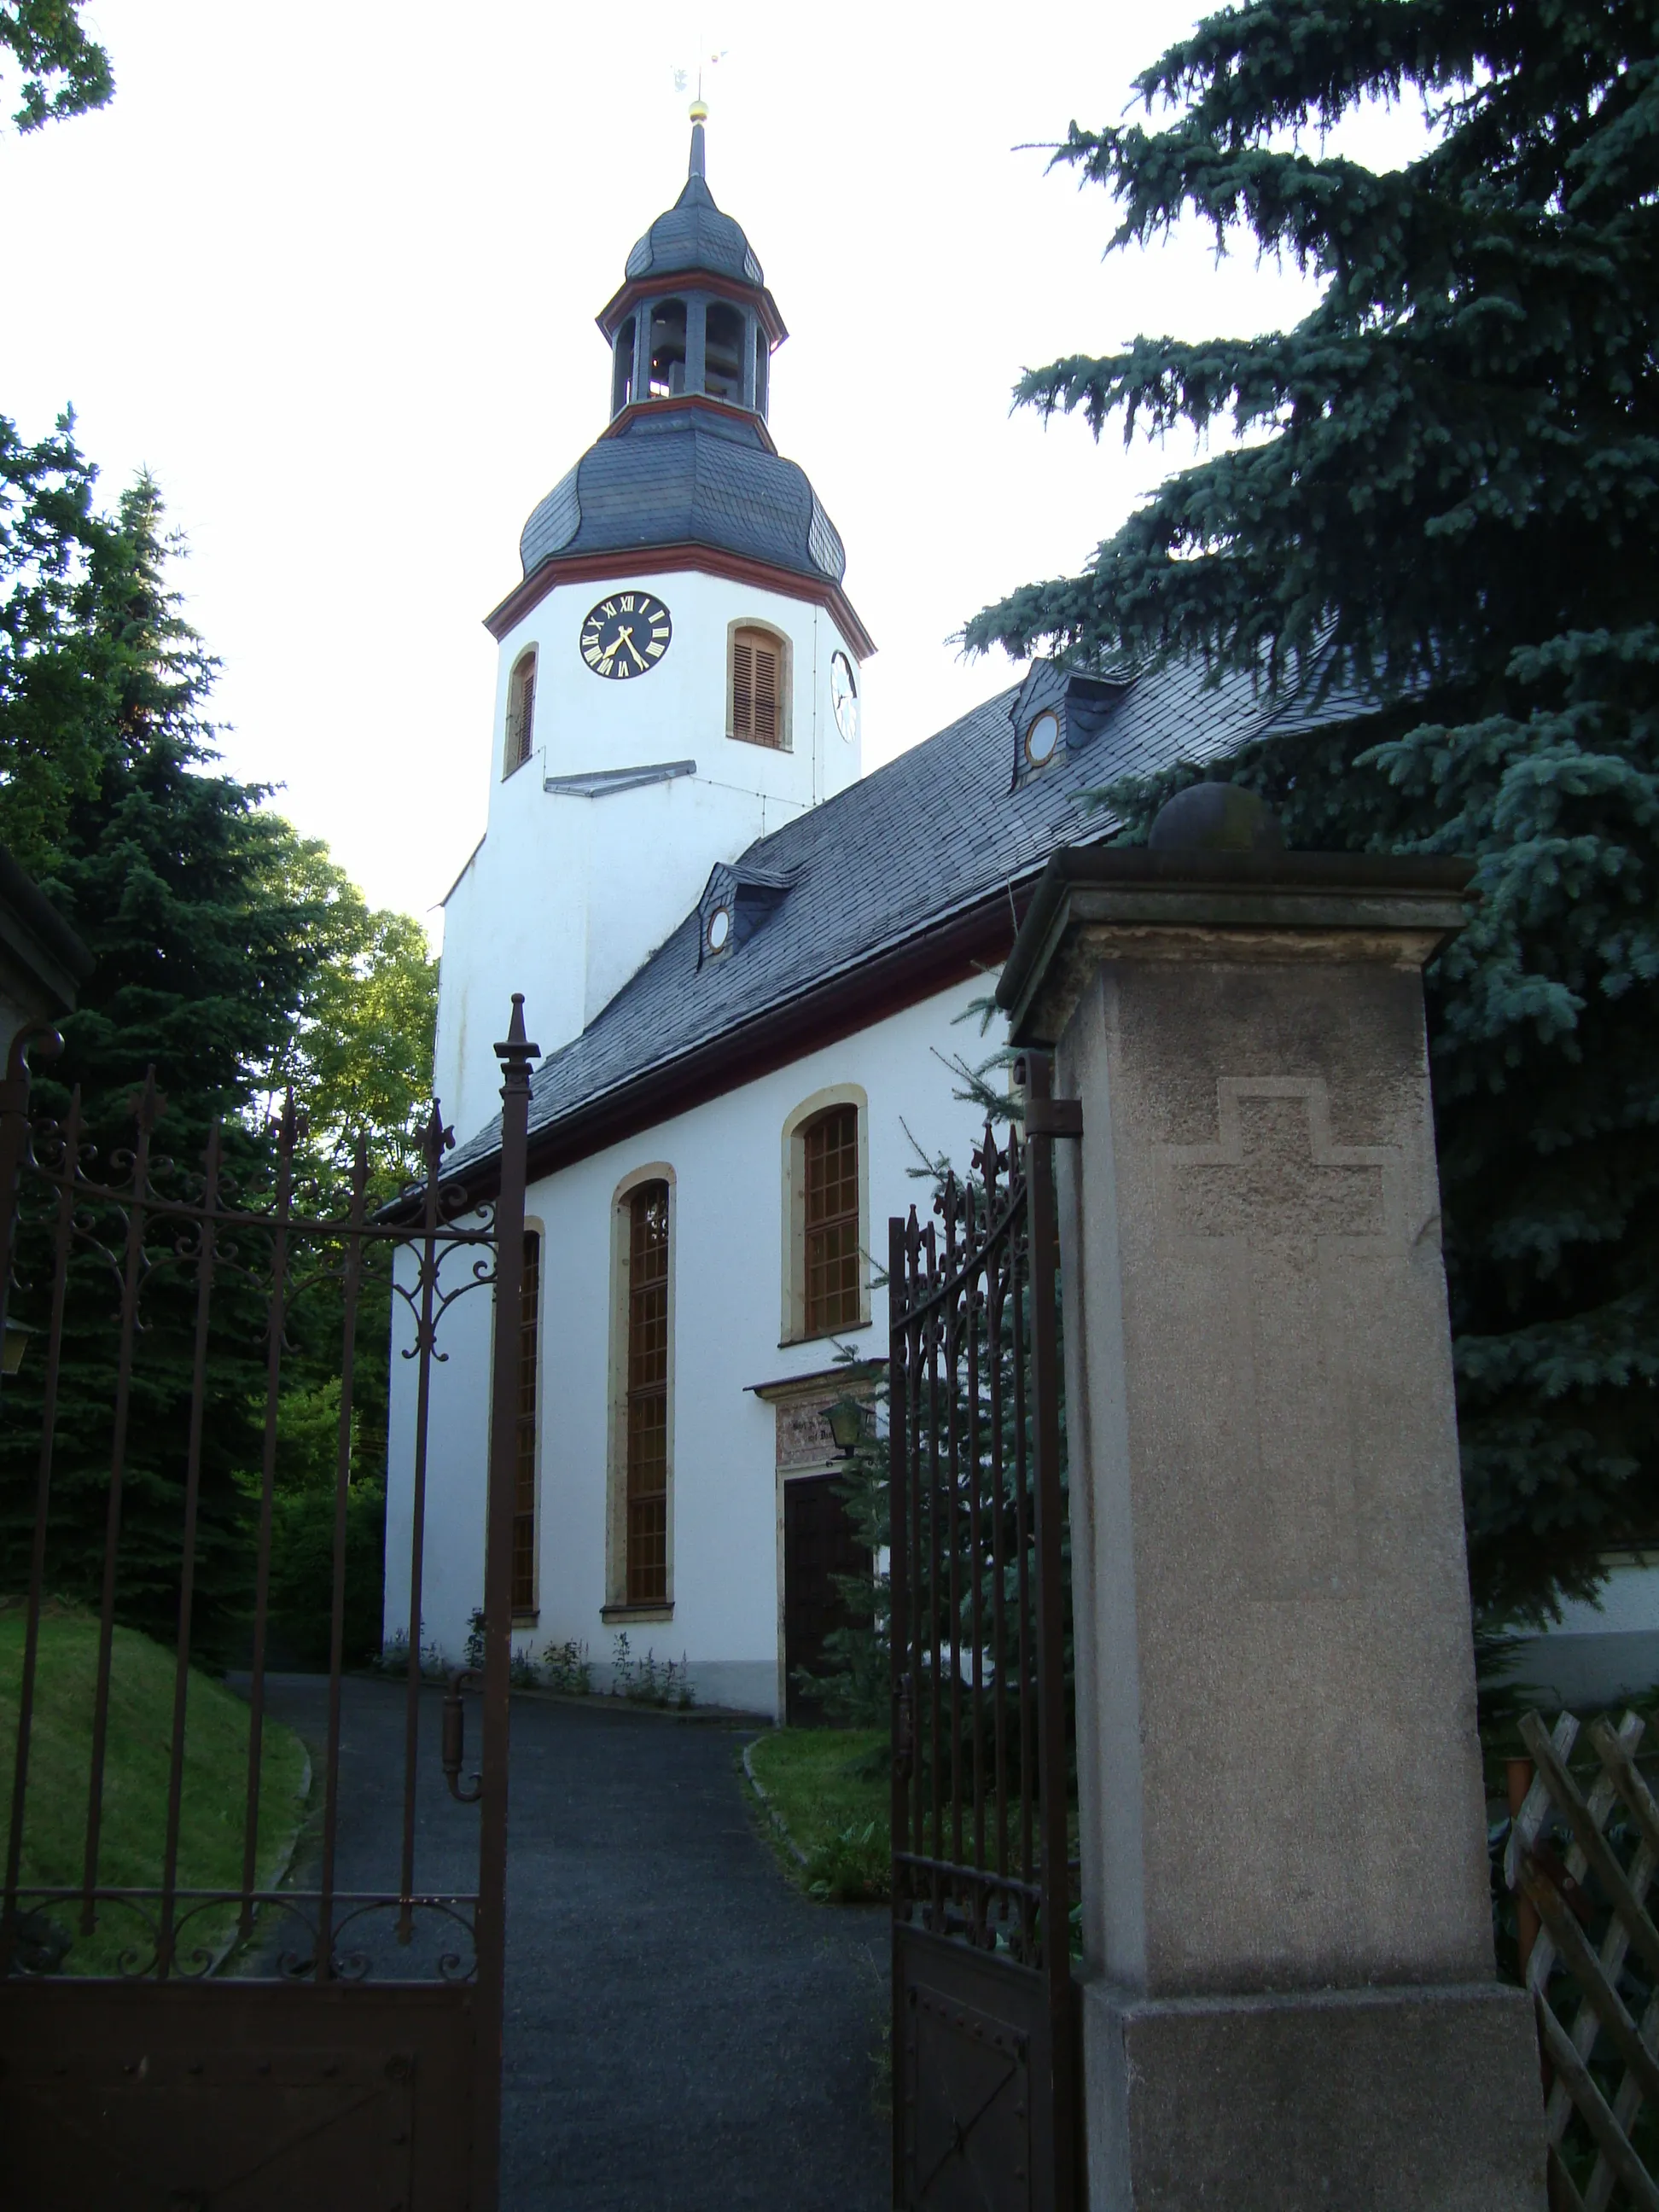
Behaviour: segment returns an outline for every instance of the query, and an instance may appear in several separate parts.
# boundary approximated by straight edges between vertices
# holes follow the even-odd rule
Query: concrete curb
[[[268,1881],[259,1886],[268,1892],[279,1890],[291,1869],[301,1838],[309,1822],[313,1808],[310,1802],[313,1782],[313,1768],[309,1749],[295,1733],[305,1760],[301,1786],[295,1793],[295,1802],[302,1807],[301,1814],[278,1855]],[[245,1940],[235,1924],[217,1948],[199,1978],[205,1979],[216,1976],[228,1957],[246,1940],[251,1946],[255,1938],[252,1932]],[[264,1908],[256,1903],[252,1913],[257,1923]]]
[[[744,1772],[757,1796],[767,1811],[768,1816],[781,1841],[799,1864],[805,1869],[808,1863],[807,1856],[794,1841],[782,1817],[775,1806],[769,1793],[754,1771],[751,1758],[752,1743],[744,1743],[742,1758]]]
[[[629,1714],[659,1721],[747,1729],[771,1729],[775,1724],[770,1715],[711,1705],[667,1708],[604,1691],[577,1694],[536,1686],[514,1686],[512,1697],[612,1714]]]

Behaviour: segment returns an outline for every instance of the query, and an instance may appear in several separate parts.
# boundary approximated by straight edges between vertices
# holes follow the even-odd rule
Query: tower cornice
[[[620,580],[689,570],[714,575],[821,605],[830,616],[860,663],[875,654],[876,646],[840,585],[827,576],[813,576],[692,541],[668,544],[550,556],[484,617],[484,626],[498,642],[557,586],[566,582]]]
[[[775,347],[787,339],[789,334],[772,294],[767,287],[750,285],[719,273],[687,267],[643,273],[625,282],[596,318],[596,325],[609,343],[630,310],[644,301],[688,292],[698,292],[754,308]]]
[[[632,402],[620,411],[599,434],[600,441],[620,437],[632,423],[645,416],[658,417],[678,412],[707,412],[720,419],[738,416],[752,429],[763,450],[775,458],[779,451],[764,418],[758,411],[702,393],[689,393]]]

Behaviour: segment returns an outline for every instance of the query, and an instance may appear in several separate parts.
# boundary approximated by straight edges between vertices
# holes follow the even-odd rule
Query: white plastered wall
[[[524,992],[530,1035],[548,1052],[575,1036],[696,902],[712,868],[858,778],[861,744],[841,738],[830,703],[830,657],[850,649],[830,617],[814,603],[690,570],[556,586],[500,642],[497,692],[487,738],[474,757],[491,783],[488,835],[447,901],[434,1081],[447,1117],[464,1139],[495,1114],[498,1077],[491,1047],[504,1029],[512,992]],[[750,618],[787,636],[792,650],[791,750],[775,750],[727,738],[726,654],[731,623]],[[623,591],[653,592],[670,607],[674,636],[665,658],[647,674],[626,681],[598,678],[582,659],[576,641],[589,608]],[[532,755],[509,776],[501,775],[511,672],[530,647],[538,655]],[[547,791],[546,780],[690,759],[696,774],[597,798]]]
[[[962,1048],[954,1018],[988,988],[975,977],[532,1184],[527,1206],[544,1224],[538,1621],[515,1637],[520,1646],[583,1642],[603,1682],[617,1627],[605,1621],[613,1212],[619,1188],[646,1163],[671,1164],[675,1185],[672,1620],[632,1631],[633,1654],[685,1660],[699,1700],[775,1713],[779,1706],[779,1508],[774,1412],[746,1387],[833,1367],[836,1346],[824,1340],[780,1344],[778,1255],[783,1233],[782,1132],[791,1115],[808,1097],[848,1084],[867,1097],[868,1242],[876,1267],[884,1267],[888,1217],[931,1196],[908,1170],[942,1153],[964,1164],[983,1123],[974,1109],[953,1097],[954,1079],[940,1059]],[[480,1297],[447,1366],[434,1370],[423,1612],[429,1639],[459,1652],[482,1586],[484,1446],[488,1413],[488,1302]],[[409,1479],[397,1457],[411,1448],[413,1366],[393,1357],[392,1477],[388,1497],[388,1627],[408,1615],[407,1583],[395,1571],[408,1553]],[[861,1358],[885,1355],[886,1298],[874,1290],[869,1325],[841,1334]]]

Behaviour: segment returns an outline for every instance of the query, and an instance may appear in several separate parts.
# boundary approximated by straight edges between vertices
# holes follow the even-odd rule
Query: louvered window
[[[516,1615],[536,1609],[536,1483],[538,1395],[538,1335],[539,1295],[539,1235],[529,1231],[524,1236],[517,1388],[514,1507],[512,1558],[512,1609]]]
[[[629,1261],[627,1312],[626,1442],[626,1592],[629,1606],[666,1603],[666,1559],[669,1339],[669,1192],[666,1182],[652,1182],[634,1190],[628,1200]]]
[[[504,774],[510,775],[530,758],[533,747],[534,707],[536,679],[536,654],[532,651],[516,664],[510,681]]]
[[[811,1338],[860,1322],[860,1238],[857,1108],[850,1105],[835,1108],[809,1124],[805,1133],[805,1334]]]
[[[732,633],[731,684],[732,708],[731,735],[738,739],[780,749],[785,745],[784,707],[785,647],[782,640],[769,631],[741,627]]]

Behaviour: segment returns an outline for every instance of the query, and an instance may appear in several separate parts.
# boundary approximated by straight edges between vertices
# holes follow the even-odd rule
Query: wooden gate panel
[[[904,2203],[936,2212],[1048,2212],[1054,2200],[1044,2181],[1052,2160],[1043,2100],[1032,2095],[1033,2076],[1040,2082],[1048,2075],[1046,1993],[1040,1974],[979,1955],[907,1926],[897,1931],[895,1951],[899,2016],[903,2024],[904,2102],[900,2118]]]
[[[13,1986],[0,2006],[0,2142],[4,2147],[7,2212],[448,2212],[468,2203],[475,1996],[470,1988],[240,1985],[231,1983],[115,1985],[91,1980]]]

